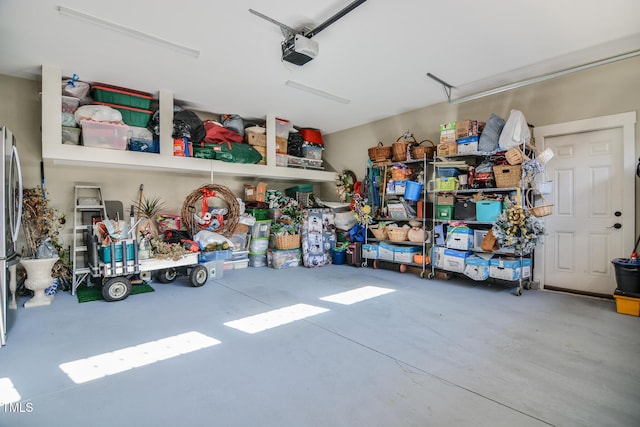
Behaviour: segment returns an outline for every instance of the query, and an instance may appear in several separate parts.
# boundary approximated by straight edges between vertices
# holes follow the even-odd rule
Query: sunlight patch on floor
[[[106,353],[101,354],[87,358],[61,364],[60,369],[64,372],[77,384],[83,383],[136,368],[219,344],[220,341],[197,332],[190,332]]]
[[[349,305],[369,299],[390,293],[396,291],[393,289],[371,286],[365,286],[360,288],[320,298],[321,300],[345,305]]]
[[[6,404],[12,403],[20,401],[21,397],[17,390],[15,388],[10,378],[6,377],[0,379],[0,406],[4,406]]]
[[[232,321],[224,323],[225,325],[251,334],[259,332],[319,314],[329,311],[328,309],[305,304],[298,304],[286,307]]]

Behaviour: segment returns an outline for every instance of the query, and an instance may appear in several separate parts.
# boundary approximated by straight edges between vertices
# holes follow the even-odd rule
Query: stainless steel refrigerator
[[[22,178],[19,158],[14,135],[5,127],[0,127],[0,141],[4,155],[4,161],[0,163],[0,175],[2,182],[0,189],[0,203],[2,204],[0,212],[0,234],[5,236],[0,239],[0,346],[5,345],[7,332],[7,313],[9,270],[15,271],[15,267],[20,259],[16,249],[22,213]]]

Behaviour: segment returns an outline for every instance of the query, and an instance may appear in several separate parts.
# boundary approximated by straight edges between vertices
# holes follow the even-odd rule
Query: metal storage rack
[[[434,198],[437,201],[438,196],[442,194],[464,195],[470,195],[487,192],[488,193],[497,193],[507,195],[512,192],[516,192],[520,198],[518,202],[525,206],[526,186],[523,177],[519,187],[490,187],[467,189],[460,189],[440,191],[435,182],[433,186]],[[519,258],[520,270],[519,278],[516,280],[511,280],[491,278],[490,279],[508,282],[518,282],[514,293],[520,297],[523,288],[530,289],[533,282],[533,265],[530,266],[528,277],[524,278],[525,268],[523,260],[526,258],[533,260],[533,252],[527,253],[520,253],[498,250],[490,252],[496,255],[504,255]],[[437,224],[448,223],[451,221],[461,221],[468,225],[473,229],[489,230],[494,222],[488,222],[472,220],[441,219],[437,218],[437,205],[434,205],[433,216],[434,229]],[[449,160],[469,158],[484,158],[492,155],[488,153],[476,152],[461,154],[442,156],[443,160]],[[436,270],[449,271],[436,266],[436,260],[431,259],[431,271],[428,276],[431,279],[435,277]],[[476,247],[474,242],[474,247],[469,250],[475,252],[485,252],[480,248]],[[432,237],[434,247],[441,246],[435,243],[436,235]],[[439,165],[434,163],[435,168],[452,166]],[[446,242],[447,235],[443,236]],[[523,153],[525,148],[523,144]]]
[[[431,227],[427,226],[431,223],[432,218],[428,215],[427,202],[428,191],[427,185],[423,185],[421,194],[422,206],[419,216],[416,209],[416,215],[413,217],[402,218],[384,217],[377,215],[373,218],[375,222],[395,222],[401,224],[407,223],[410,221],[418,221],[422,224],[421,228],[428,238],[421,242],[403,241],[393,241],[389,239],[379,239],[369,237],[369,230],[367,229],[365,235],[365,244],[383,242],[395,245],[420,247],[421,251],[419,253],[423,256],[423,262],[430,251],[431,237]],[[376,169],[380,171],[384,180],[377,189],[380,200],[379,204],[373,206],[374,212],[379,212],[385,207],[384,205],[388,200],[386,176],[390,167],[398,164],[419,166],[425,177],[428,176],[427,172],[432,160],[425,156],[421,159],[410,159],[403,161],[392,161],[382,164],[372,164],[367,172],[370,177],[371,169]],[[405,272],[409,266],[421,268],[420,277],[423,278],[427,273],[428,264],[424,262],[420,264],[413,262],[398,261],[386,259],[378,259],[364,258],[363,254],[363,266],[367,266],[370,259],[374,268],[378,268],[381,262],[387,262],[399,265],[400,272]],[[393,200],[402,204],[406,203],[403,197],[394,195]]]

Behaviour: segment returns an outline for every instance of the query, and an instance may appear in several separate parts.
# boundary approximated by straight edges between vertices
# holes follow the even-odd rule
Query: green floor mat
[[[88,287],[85,285],[76,288],[76,294],[79,303],[89,302],[94,301],[100,300],[104,300],[102,296],[101,289],[99,286]],[[130,295],[134,295],[156,291],[150,285],[146,284],[138,284],[132,286],[132,290]]]

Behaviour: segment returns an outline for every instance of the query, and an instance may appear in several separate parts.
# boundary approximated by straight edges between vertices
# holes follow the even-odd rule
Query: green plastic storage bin
[[[105,85],[93,85],[92,88],[94,100],[101,103],[113,104],[148,110],[151,106],[152,96],[149,94],[143,92],[139,92],[127,89]]]
[[[271,219],[269,217],[269,209],[247,208],[246,212],[252,215],[258,221]]]
[[[122,117],[122,121],[126,124],[130,126],[141,127],[145,128],[148,124],[152,116],[153,112],[149,110],[145,110],[137,108],[119,105],[106,103],[96,102],[96,104],[108,106],[117,110],[121,113]]]
[[[301,193],[312,193],[313,191],[313,184],[301,184],[296,186],[285,189],[285,195],[289,197],[294,198],[296,197],[296,193],[300,192]]]
[[[446,205],[437,205],[436,208],[436,219],[441,220],[449,220],[453,219],[454,206]]]

